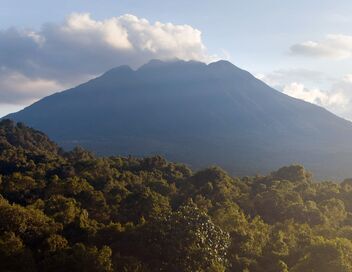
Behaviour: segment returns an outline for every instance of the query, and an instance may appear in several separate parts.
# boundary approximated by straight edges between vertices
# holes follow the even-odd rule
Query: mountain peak
[[[152,59],[148,62],[137,69],[137,71],[153,70],[155,69],[171,67],[175,68],[182,67],[203,67],[208,66],[209,68],[217,70],[221,72],[228,71],[232,71],[237,70],[244,71],[233,64],[229,61],[225,60],[221,60],[213,62],[208,65],[200,61],[192,60],[188,60],[188,61],[176,58],[174,59],[164,60],[156,59]],[[125,73],[130,73],[134,71],[130,66],[126,65],[122,65],[111,69],[103,74],[106,75],[113,74],[120,73],[118,74]]]
[[[167,60],[153,59],[152,59],[148,62],[140,67],[138,70],[142,70],[149,69],[159,68],[161,67],[173,65],[177,63],[181,63],[185,61],[176,58],[176,59]]]
[[[227,60],[219,60],[214,62],[213,62],[208,65],[210,67],[219,70],[223,71],[226,70],[237,70],[245,72],[249,73],[248,72],[240,68],[229,61]]]
[[[205,66],[206,64],[199,61],[191,60],[187,61],[175,58],[176,59],[165,60],[153,59],[151,60],[147,63],[141,66],[138,70],[147,70],[169,67],[177,67],[186,66],[188,67],[197,65],[196,66],[202,65],[200,66]]]
[[[111,69],[104,73],[104,75],[120,73],[129,73],[133,72],[133,70],[130,66],[126,65],[122,65]]]
[[[220,60],[213,62],[208,65],[210,66],[225,67],[230,67],[234,68],[234,67],[238,68],[236,66],[229,61],[227,60]]]

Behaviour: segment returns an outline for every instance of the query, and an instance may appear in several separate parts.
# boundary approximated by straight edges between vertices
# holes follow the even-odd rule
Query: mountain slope
[[[319,177],[339,178],[352,175],[352,171],[348,159],[352,153],[352,124],[317,106],[287,96],[271,88],[245,71],[224,60],[207,65],[199,62],[165,62],[154,60],[135,71],[127,66],[122,66],[111,70],[99,77],[75,88],[47,97],[19,112],[12,114],[7,117],[27,124],[43,131],[65,148],[69,148],[79,144],[102,155],[121,154],[143,155],[160,154],[172,160],[183,161],[195,167],[201,167],[211,164],[218,164],[233,173],[243,175],[269,171],[280,166],[294,162],[303,163]]]

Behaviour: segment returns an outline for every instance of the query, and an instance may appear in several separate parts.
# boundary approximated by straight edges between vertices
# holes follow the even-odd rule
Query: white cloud
[[[339,79],[330,78],[322,73],[303,69],[292,69],[288,70],[278,70],[268,74],[259,74],[255,77],[262,80],[271,86],[287,95],[321,106],[340,116],[350,120],[352,120],[352,74],[349,74]],[[328,86],[323,88],[315,86],[325,86]]]
[[[330,92],[321,90],[318,88],[309,89],[304,86],[304,84],[294,82],[283,87],[283,93],[296,98],[315,104],[319,105],[336,112],[338,110],[340,111],[346,108],[350,102],[349,99],[343,92],[337,91]]]
[[[46,23],[40,30],[19,30],[14,28],[0,31],[0,66],[1,70],[0,81],[0,103],[22,103],[34,100],[65,87],[74,85],[89,78],[100,74],[113,67],[126,64],[135,68],[154,58],[161,59],[172,59],[197,60],[208,62],[213,59],[208,54],[202,40],[200,31],[188,25],[180,25],[158,22],[152,23],[145,19],[129,14],[104,20],[94,20],[89,13],[73,13],[63,23],[59,24]]]
[[[136,51],[155,53],[160,54],[160,58],[178,58],[188,60],[194,59],[199,60],[209,61],[209,56],[206,55],[206,49],[201,38],[201,32],[188,25],[176,25],[169,23],[164,24],[159,21],[152,25],[145,19],[139,19],[132,15],[125,15],[119,18],[121,23],[129,34],[129,39],[133,44]]]
[[[80,14],[76,13],[69,16],[66,21],[64,25],[55,29],[63,35],[66,40],[70,40],[70,42],[83,46],[89,46],[92,44],[100,43],[100,45],[108,47],[109,46],[115,49],[119,50],[128,49],[132,49],[133,47],[129,40],[127,31],[121,24],[121,18],[112,18],[102,21],[96,21],[91,18],[89,14]]]
[[[30,78],[18,72],[14,71],[7,71],[2,68],[0,76],[0,103],[3,104],[21,105],[31,103],[40,98],[48,94],[48,92],[52,93],[61,90],[66,86],[60,84],[56,81],[52,80],[37,78]]]
[[[352,36],[348,35],[338,34],[329,34],[323,40],[319,41],[307,41],[291,46],[290,52],[295,55],[299,55],[311,57],[321,57],[335,59],[346,59],[352,57]]]

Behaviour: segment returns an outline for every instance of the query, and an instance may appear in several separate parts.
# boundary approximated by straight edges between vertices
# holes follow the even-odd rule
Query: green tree
[[[182,207],[177,211],[165,217],[146,225],[141,229],[147,239],[143,241],[147,244],[141,247],[147,249],[145,255],[142,253],[144,260],[149,263],[150,267],[164,271],[182,271],[186,272],[197,271],[224,271],[227,265],[227,250],[230,243],[229,234],[218,227],[212,222],[209,216],[202,212],[193,204],[189,204]]]

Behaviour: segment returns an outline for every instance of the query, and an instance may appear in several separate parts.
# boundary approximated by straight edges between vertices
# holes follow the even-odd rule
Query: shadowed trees
[[[218,167],[212,167],[194,172],[184,165],[169,162],[159,156],[147,158],[121,157],[99,158],[79,147],[67,153],[61,150],[43,134],[19,124],[4,120],[0,124],[0,271],[162,271],[201,271],[300,272],[325,271],[343,272],[352,270],[352,196],[352,183],[349,178],[340,184],[329,181],[316,183],[305,169],[298,165],[284,167],[266,176],[234,178]]]

